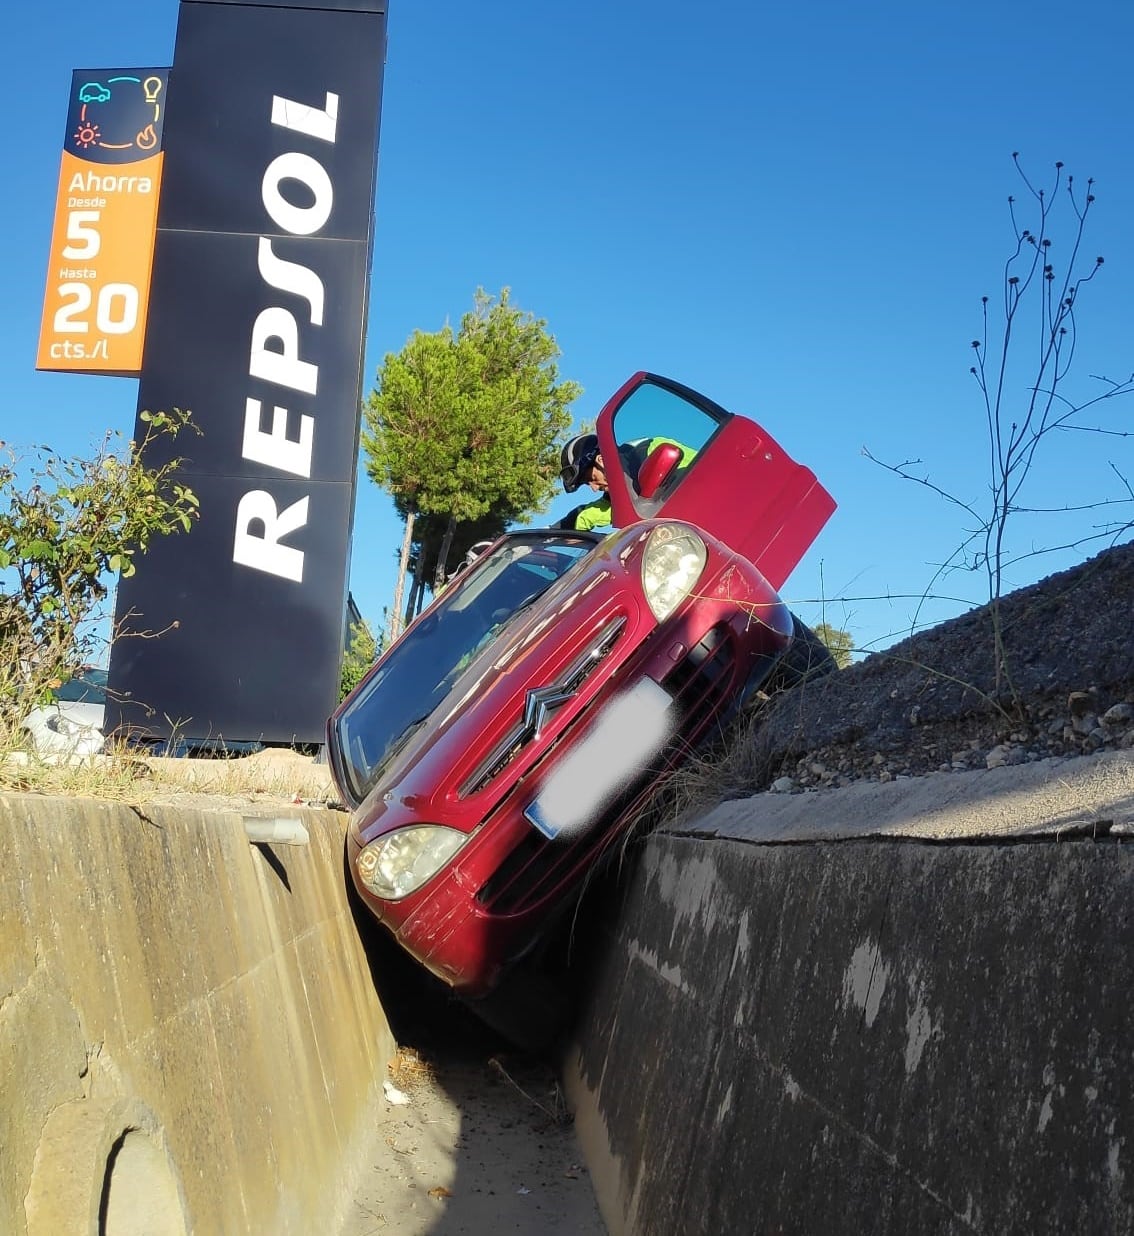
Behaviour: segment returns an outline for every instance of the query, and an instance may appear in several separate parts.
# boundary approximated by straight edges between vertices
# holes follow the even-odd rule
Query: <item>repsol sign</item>
[[[326,285],[317,272],[275,253],[271,236],[260,236],[257,249],[257,268],[266,288],[282,292],[300,303],[300,311],[276,303],[261,309],[252,323],[248,375],[273,388],[269,426],[265,428],[265,400],[249,395],[245,400],[242,459],[259,463],[284,474],[310,479],[316,421],[310,413],[300,413],[296,419],[297,437],[290,436],[291,403],[308,396],[312,406],[318,394],[319,364],[304,358],[304,345],[323,324]],[[257,487],[241,496],[236,513],[233,561],[299,583],[303,580],[304,549],[287,543],[286,538],[308,523],[309,496],[305,495],[280,512],[271,491]],[[306,236],[318,234],[331,217],[335,191],[328,172],[314,155],[296,149],[275,156],[262,178],[262,201],[269,219],[285,235]],[[271,122],[299,137],[334,144],[339,103],[338,95],[329,93],[321,110],[276,95],[272,99]],[[281,391],[289,405],[274,402]]]
[[[188,407],[200,432],[151,452],[151,462],[178,455],[182,477],[200,497],[200,519],[191,533],[153,541],[135,577],[120,582],[115,622],[131,634],[117,640],[111,655],[109,725],[202,739],[318,742],[338,696],[357,458],[386,18],[384,1],[354,0],[313,8],[305,4],[247,5],[218,0],[181,0],[165,127],[165,163],[138,411]]]

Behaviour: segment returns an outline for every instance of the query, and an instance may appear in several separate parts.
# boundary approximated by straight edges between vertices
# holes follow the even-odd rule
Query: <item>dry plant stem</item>
[[[527,1100],[541,1111],[551,1120],[555,1123],[565,1123],[565,1116],[557,1111],[553,1112],[523,1089],[510,1075],[507,1070],[498,1058],[494,1056],[489,1059],[488,1063],[491,1068],[500,1075]]]
[[[982,337],[971,342],[976,362],[970,369],[981,394],[989,453],[989,506],[983,511],[957,498],[920,471],[920,459],[886,465],[864,448],[866,457],[902,478],[916,482],[959,508],[974,520],[977,527],[936,571],[925,596],[946,573],[962,568],[983,570],[987,577],[995,673],[994,697],[1010,696],[1016,714],[1027,715],[1006,648],[1001,611],[1005,568],[1021,558],[1063,547],[1051,546],[1010,558],[1007,535],[1015,516],[1023,513],[1050,514],[1095,510],[1130,502],[1134,496],[1130,485],[1114,465],[1126,497],[1047,509],[1025,506],[1021,499],[1041,444],[1056,430],[1114,434],[1102,426],[1082,424],[1084,413],[1134,389],[1134,375],[1122,381],[1099,378],[1106,389],[1092,397],[1075,401],[1063,394],[1077,344],[1076,310],[1079,297],[1104,264],[1100,256],[1083,273],[1081,253],[1088,216],[1095,200],[1090,179],[1084,196],[1077,195],[1073,180],[1057,162],[1051,190],[1034,187],[1013,153],[1013,162],[1029,196],[1036,223],[1032,228],[1019,223],[1015,198],[1007,199],[1015,242],[1002,274],[1002,327],[997,331],[991,328],[988,297],[982,297]],[[1058,198],[1065,196],[1074,216],[1069,252],[1059,273],[1053,260],[1052,217]],[[1132,527],[1129,519],[1114,522],[1071,544],[1118,535]],[[1021,403],[1015,372],[1022,363],[1030,371]]]

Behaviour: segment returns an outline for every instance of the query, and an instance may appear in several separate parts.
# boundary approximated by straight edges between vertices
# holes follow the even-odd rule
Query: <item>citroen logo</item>
[[[572,698],[573,690],[553,685],[528,690],[526,694],[523,722],[523,727],[531,732],[533,739],[539,738],[552,712]]]

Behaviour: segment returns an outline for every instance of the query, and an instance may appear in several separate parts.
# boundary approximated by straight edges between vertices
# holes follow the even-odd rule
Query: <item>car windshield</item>
[[[433,714],[474,659],[498,636],[506,625],[595,547],[598,538],[574,532],[513,533],[448,587],[428,611],[394,644],[336,718],[332,736],[349,793],[356,804],[362,801],[393,758]]]

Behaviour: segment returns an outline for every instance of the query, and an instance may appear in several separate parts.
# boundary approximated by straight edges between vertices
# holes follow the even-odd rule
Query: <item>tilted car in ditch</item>
[[[452,582],[384,654],[328,721],[328,756],[342,799],[351,812],[347,849],[349,875],[367,908],[412,956],[474,1005],[534,949],[558,911],[571,904],[588,874],[632,824],[655,784],[713,736],[756,692],[777,689],[833,664],[824,646],[788,609],[777,591],[834,510],[834,502],[808,469],[790,459],[761,427],[672,380],[638,372],[605,405],[595,426],[604,460],[620,459],[617,443],[662,439],[632,477],[608,470],[614,530],[608,534],[532,528],[506,533]]]

